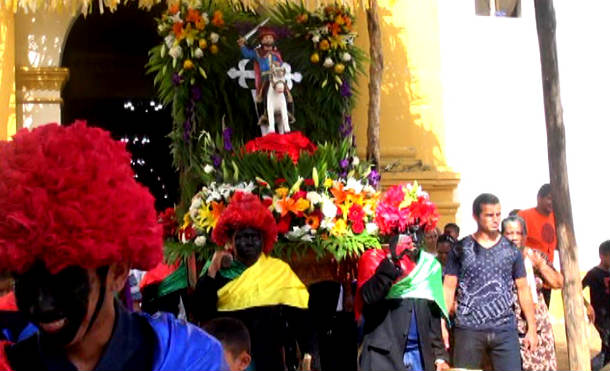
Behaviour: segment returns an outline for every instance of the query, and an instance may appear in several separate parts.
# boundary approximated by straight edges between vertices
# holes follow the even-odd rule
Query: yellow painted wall
[[[384,60],[384,72],[382,88],[381,113],[381,147],[382,157],[386,149],[411,146],[416,149],[416,157],[425,163],[439,170],[445,170],[447,163],[444,152],[444,133],[440,54],[440,44],[437,1],[405,0],[379,0],[379,14],[382,27],[382,36]],[[366,147],[367,110],[368,106],[368,76],[359,80],[360,98],[353,115],[356,128],[357,144],[361,149]],[[358,45],[368,52],[369,48],[366,16],[363,9],[359,9],[357,14],[359,38]]]
[[[0,140],[5,140],[14,134],[16,129],[15,98],[15,76],[14,25],[14,15],[11,10],[0,9],[0,60],[3,64],[0,68]]]

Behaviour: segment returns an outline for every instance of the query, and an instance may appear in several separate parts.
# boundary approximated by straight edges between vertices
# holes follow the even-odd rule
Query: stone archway
[[[157,209],[173,206],[177,196],[177,175],[172,168],[169,141],[166,137],[173,126],[169,108],[164,108],[156,99],[152,76],[146,75],[145,70],[149,50],[160,41],[156,29],[154,18],[160,15],[161,8],[149,12],[140,10],[133,4],[119,7],[115,13],[91,14],[85,18],[81,15],[76,20],[67,35],[60,65],[69,70],[70,78],[62,91],[63,106],[61,112],[61,123],[68,124],[78,119],[88,120],[89,124],[109,130],[115,138],[126,142],[133,156],[132,165],[139,181],[148,187],[156,198]]]

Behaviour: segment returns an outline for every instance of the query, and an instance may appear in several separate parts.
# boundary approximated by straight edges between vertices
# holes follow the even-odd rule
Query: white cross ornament
[[[246,66],[251,61],[248,59],[241,59],[238,64],[238,69],[233,67],[227,72],[228,76],[232,79],[238,79],[238,83],[242,88],[249,89],[249,87],[246,80],[255,80],[255,75],[254,70],[246,70]],[[292,89],[294,83],[300,83],[302,80],[302,74],[298,72],[292,72],[290,64],[284,62],[281,67],[285,68],[285,78],[288,88],[288,89]]]

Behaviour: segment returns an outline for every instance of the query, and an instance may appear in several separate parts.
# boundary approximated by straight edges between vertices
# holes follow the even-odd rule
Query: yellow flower
[[[349,194],[346,196],[346,200],[345,202],[350,208],[353,204],[357,204],[362,206],[364,201],[363,199],[363,195],[361,193],[359,194]]]
[[[190,225],[191,223],[190,213],[186,213],[183,218],[183,223],[181,228],[183,229]]]
[[[315,64],[319,63],[320,59],[320,57],[318,53],[313,53],[310,58],[310,62]]]
[[[303,212],[309,208],[310,204],[310,203],[307,199],[301,198],[297,200],[293,207],[293,211],[292,209],[291,211]]]
[[[218,46],[215,44],[214,44],[210,46],[209,49],[212,54],[217,54],[219,50]]]
[[[189,70],[194,68],[194,64],[190,59],[186,59],[184,62],[183,67],[185,70]]]
[[[206,40],[202,38],[202,39],[199,40],[199,48],[203,50],[207,48],[207,40]]]
[[[333,180],[330,178],[326,178],[324,182],[324,187],[326,188],[330,188],[333,184]]]
[[[341,15],[337,15],[335,19],[335,23],[337,23],[339,25],[343,25],[345,23],[344,19]]]
[[[336,74],[341,74],[343,73],[345,69],[345,65],[341,63],[337,63],[334,67],[334,70]]]
[[[346,48],[346,44],[344,39],[342,36],[338,35],[336,36],[331,37],[330,42],[330,47],[333,49],[341,48],[344,49]]]
[[[346,221],[342,219],[338,219],[335,223],[333,227],[330,232],[333,236],[338,237],[345,235],[347,231],[347,225]]]
[[[276,189],[275,193],[278,198],[283,198],[287,196],[289,191],[290,190],[286,187],[282,187],[277,189]]]

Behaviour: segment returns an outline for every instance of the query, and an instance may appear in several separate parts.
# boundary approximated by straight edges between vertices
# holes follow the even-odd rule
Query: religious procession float
[[[355,103],[357,74],[363,73],[364,52],[355,45],[354,16],[348,6],[338,3],[310,10],[301,3],[281,2],[269,7],[245,7],[241,2],[183,1],[172,3],[157,21],[162,42],[150,51],[148,72],[152,74],[162,103],[172,107],[173,127],[171,133],[173,162],[180,175],[181,204],[160,214],[166,233],[166,266],[158,268],[160,277],[173,272],[166,280],[173,289],[197,282],[196,274],[218,247],[211,240],[212,231],[234,193],[242,190],[256,194],[272,212],[278,226],[279,237],[272,254],[289,262],[305,283],[327,280],[353,281],[358,257],[367,249],[380,248],[386,234],[414,226],[433,229],[439,216],[435,207],[417,184],[399,185],[382,197],[379,188],[380,174],[373,166],[357,156],[353,137],[351,111]]]

